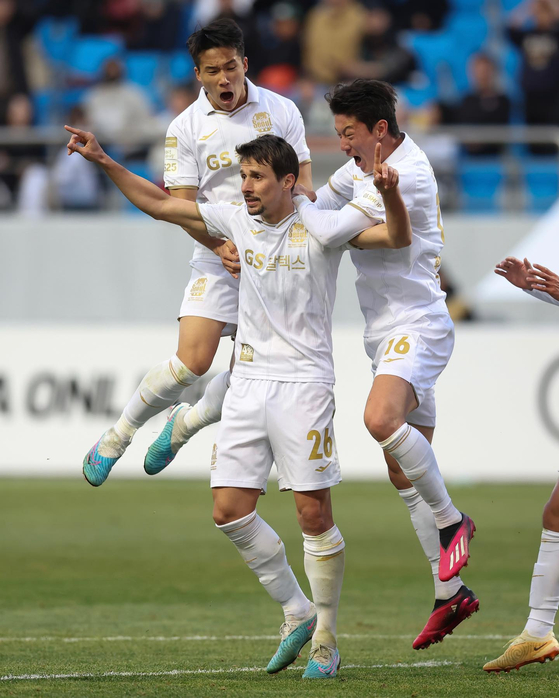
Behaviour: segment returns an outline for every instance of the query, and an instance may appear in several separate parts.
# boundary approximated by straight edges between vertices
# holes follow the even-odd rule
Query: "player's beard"
[[[265,211],[265,208],[261,201],[258,202],[258,207],[256,210],[252,209],[248,210],[250,216],[258,216],[262,215]]]

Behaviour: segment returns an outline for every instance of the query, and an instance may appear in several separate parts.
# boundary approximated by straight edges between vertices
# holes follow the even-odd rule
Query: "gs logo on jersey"
[[[207,282],[207,277],[203,277],[196,280],[193,284],[190,291],[190,296],[189,300],[193,300],[198,301],[202,300],[206,290]]]
[[[291,227],[288,233],[288,247],[302,247],[306,245],[307,239],[307,230],[302,223],[294,223]]]
[[[262,134],[270,132],[272,129],[272,123],[270,114],[267,112],[258,112],[253,117],[253,125],[256,131]]]

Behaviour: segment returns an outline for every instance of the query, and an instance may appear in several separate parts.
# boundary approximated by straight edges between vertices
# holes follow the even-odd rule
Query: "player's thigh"
[[[265,490],[269,474],[273,461],[273,456],[268,433],[266,410],[269,381],[249,380],[233,376],[223,404],[222,416],[215,445],[213,451],[211,466],[211,487],[229,487]]]
[[[410,325],[400,327],[388,333],[365,338],[366,351],[372,361],[372,369],[374,376],[374,384],[381,375],[398,377],[407,382],[413,390],[417,403],[411,405],[412,414],[406,415],[407,419],[422,426],[435,427],[434,399],[433,386],[450,359],[454,345],[454,326],[448,315],[429,315]],[[377,409],[381,409],[382,405],[376,405]],[[423,402],[425,406],[421,409]]]
[[[296,383],[272,382],[267,404],[268,426],[271,443],[278,474],[278,484],[281,490],[291,489],[302,492],[322,490],[337,484],[341,479],[340,468],[334,435],[333,418],[335,407],[333,386],[321,383]]]
[[[219,321],[201,317],[191,316],[182,316],[179,322],[179,343],[177,353],[178,358],[192,371],[198,375],[203,375],[211,366],[221,338],[225,323]]]

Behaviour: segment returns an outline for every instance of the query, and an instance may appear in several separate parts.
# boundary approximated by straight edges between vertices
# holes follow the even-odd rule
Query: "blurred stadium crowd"
[[[62,123],[94,130],[131,169],[160,183],[162,178],[161,140],[170,121],[196,99],[199,84],[195,82],[192,62],[184,45],[193,29],[221,16],[234,17],[245,33],[250,80],[294,99],[305,118],[311,148],[333,135],[332,119],[323,96],[331,84],[361,76],[386,80],[399,87],[399,126],[411,132],[429,156],[438,177],[443,206],[470,212],[510,209],[544,210],[557,198],[559,125],[559,0],[242,0],[0,0],[0,209],[40,212],[47,210],[98,210],[112,201],[95,169],[80,158],[66,158]]]

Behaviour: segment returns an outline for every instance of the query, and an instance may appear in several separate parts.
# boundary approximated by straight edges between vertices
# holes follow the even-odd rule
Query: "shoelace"
[[[318,662],[322,664],[327,664],[331,661],[332,655],[334,651],[327,647],[322,645],[318,645],[317,647],[311,649],[309,654],[309,658]]]
[[[283,641],[291,632],[297,628],[300,623],[292,621],[286,621],[281,625],[279,633]]]

